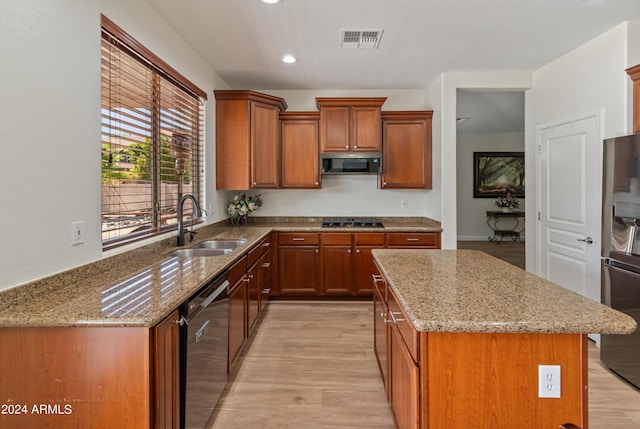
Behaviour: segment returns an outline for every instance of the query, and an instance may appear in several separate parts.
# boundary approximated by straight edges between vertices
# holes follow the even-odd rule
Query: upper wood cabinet
[[[383,141],[383,156],[381,182],[381,188],[385,189],[396,188],[409,188],[432,189],[432,144],[431,135],[432,111],[384,111],[382,115]]]
[[[246,90],[218,90],[214,92],[216,99],[216,188],[222,190],[247,190],[251,188],[279,188],[280,170],[280,153],[279,149],[280,137],[279,113],[287,108],[286,102],[281,98]]]
[[[320,146],[321,152],[347,152],[351,151],[368,152],[379,152],[381,148],[381,106],[386,101],[386,97],[380,98],[316,98],[316,103],[320,111]]]
[[[319,143],[319,128],[320,114],[316,112],[281,112],[280,116],[281,130],[281,188],[320,188]]]
[[[633,82],[633,133],[640,133],[640,64],[626,70]]]

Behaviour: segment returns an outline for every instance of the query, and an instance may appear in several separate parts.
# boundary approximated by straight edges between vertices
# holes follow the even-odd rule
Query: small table
[[[513,241],[520,241],[520,234],[525,228],[518,229],[520,218],[524,218],[526,212],[522,211],[513,211],[509,212],[499,211],[487,211],[487,224],[494,232],[493,237],[488,237],[489,241],[501,242],[504,236],[507,235],[511,236]],[[507,229],[498,227],[498,221],[503,218],[511,218],[515,220],[515,222],[511,228]]]

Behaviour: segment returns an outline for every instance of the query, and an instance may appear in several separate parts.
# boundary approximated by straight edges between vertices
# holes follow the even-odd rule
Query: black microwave
[[[381,158],[380,153],[354,152],[346,152],[344,153],[326,153],[322,154],[322,174],[380,174],[382,171]]]

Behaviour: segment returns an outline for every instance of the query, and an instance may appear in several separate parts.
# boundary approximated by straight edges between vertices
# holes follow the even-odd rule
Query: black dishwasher
[[[229,284],[226,272],[211,281],[180,307],[183,322],[181,335],[181,427],[187,429],[204,428],[212,413],[227,383],[228,325],[229,303],[228,292]]]

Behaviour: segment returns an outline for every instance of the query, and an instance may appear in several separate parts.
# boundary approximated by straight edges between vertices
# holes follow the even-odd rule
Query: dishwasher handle
[[[209,306],[219,295],[225,291],[230,284],[228,280],[226,280],[215,289],[200,305],[203,309]]]

